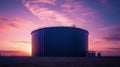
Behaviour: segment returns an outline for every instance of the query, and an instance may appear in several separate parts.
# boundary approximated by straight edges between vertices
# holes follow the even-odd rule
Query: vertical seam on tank
[[[45,40],[44,33],[44,29],[43,31],[43,56],[45,56],[44,53],[45,55],[44,51],[45,53],[45,48],[44,45],[45,47],[44,40]]]

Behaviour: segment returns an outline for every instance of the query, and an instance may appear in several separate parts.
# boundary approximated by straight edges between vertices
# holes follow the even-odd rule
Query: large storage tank
[[[85,57],[88,51],[88,32],[85,30],[73,27],[46,27],[48,28],[43,28],[36,30],[31,33],[32,35],[32,55],[35,56],[54,56],[59,57],[57,56],[64,57]]]

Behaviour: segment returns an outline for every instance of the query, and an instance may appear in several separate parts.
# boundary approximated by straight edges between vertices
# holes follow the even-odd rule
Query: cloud
[[[0,16],[0,20],[4,20],[6,19],[2,16]]]
[[[45,1],[54,3],[54,6],[53,4],[49,4],[49,5],[44,2],[40,0],[41,1],[31,0],[24,0],[23,3],[25,6],[26,7],[36,16],[38,17],[41,23],[42,23],[46,26],[61,26],[59,25],[64,26],[72,26],[72,25],[77,23],[81,25],[83,23],[85,23],[89,21],[90,22],[94,22],[90,19],[93,18],[95,18],[95,12],[90,9],[89,6],[84,3],[84,2],[80,1],[68,0],[70,1],[66,0],[63,0],[65,1],[61,0],[61,1],[57,0],[51,1],[53,0],[47,0],[49,1],[45,0]]]
[[[53,4],[49,4],[49,5],[45,3],[40,2],[36,2],[33,0],[25,0],[27,1],[23,2],[24,6],[27,7],[28,11],[29,9],[31,13],[35,16],[39,18],[41,24],[44,24],[46,26],[72,26],[73,24],[77,27],[82,28],[88,30],[89,30],[90,34],[90,42],[93,42],[88,44],[90,45],[90,49],[92,48],[92,49],[101,50],[103,49],[102,45],[98,48],[98,45],[95,45],[96,46],[94,47],[93,47],[94,45],[95,44],[99,44],[98,43],[94,43],[96,40],[97,39],[99,40],[100,37],[101,36],[103,36],[100,34],[104,32],[99,31],[98,29],[103,27],[103,22],[95,10],[92,9],[87,3],[82,0],[54,0],[56,1],[54,5]],[[104,41],[98,41],[101,43],[100,44],[105,44],[101,42],[103,42]],[[99,37],[98,35],[99,35],[100,35]]]
[[[42,7],[42,5],[43,4],[45,3],[43,1],[42,4],[41,3],[41,1],[36,1],[38,2],[34,1],[28,1],[26,0],[24,3],[24,4],[34,15],[38,17],[40,21],[44,24],[44,23],[47,24],[47,22],[49,26],[49,24],[56,25],[61,25],[59,24],[64,25],[72,25],[72,22],[66,17],[62,14],[54,10],[52,10],[47,7]],[[35,2],[34,3],[34,4],[31,3]],[[50,1],[51,1],[52,0],[50,0]]]
[[[0,34],[1,32],[0,37],[1,37],[0,40],[4,41],[8,40],[12,40],[12,41],[16,40],[20,41],[24,40],[22,41],[26,40],[24,41],[29,40],[30,40],[30,36],[32,31],[36,29],[41,28],[41,26],[40,25],[30,21],[24,20],[17,18],[10,19],[3,17],[3,18],[8,20],[4,20],[4,23],[3,20],[0,20]]]
[[[16,28],[16,29],[20,27],[15,23],[11,21],[13,20],[3,17],[0,19],[0,27],[1,29],[0,30],[2,30],[6,31],[7,29]]]
[[[57,0],[33,0],[35,1],[30,0],[28,1],[32,1],[32,3],[36,3],[36,2],[48,4],[54,5],[56,1]],[[27,0],[23,0],[23,3],[26,3],[27,1]]]
[[[62,4],[62,9],[63,7],[62,11],[63,9],[63,14],[73,21],[73,23],[79,26],[80,27],[86,27],[84,25],[96,24],[94,20],[96,20],[96,16],[97,16],[96,12],[92,9],[85,3],[82,1],[76,1],[74,2],[70,2],[69,4],[69,2]]]
[[[5,19],[3,23],[3,20],[0,20],[0,34],[1,32],[0,37],[0,42],[1,40],[0,45],[1,43],[0,48],[2,50],[16,50],[30,52],[31,50],[31,32],[36,29],[42,27],[38,25],[40,24],[37,24],[33,22],[25,20],[19,18],[15,18],[9,19],[5,17],[2,18],[7,19],[6,21]]]
[[[110,0],[99,0],[101,4],[105,5],[104,6],[108,5],[109,1]]]
[[[111,32],[111,34],[109,36],[105,37],[105,40],[114,41],[120,41],[120,31],[119,33],[115,33]]]
[[[39,2],[50,4],[54,5],[56,1],[57,0],[36,0]]]
[[[108,48],[108,49],[120,51],[120,48]]]
[[[99,30],[104,32],[104,34],[106,34],[103,38],[108,41],[120,41],[120,30],[119,23],[118,25],[108,26],[107,27],[100,29],[102,30]]]
[[[28,45],[32,43],[29,41],[10,41],[10,42],[19,44],[23,43],[24,44],[28,44]]]
[[[22,26],[28,27],[31,28],[31,29],[38,28],[38,27],[41,27],[36,24],[34,22],[30,22],[30,21],[23,20],[18,18],[9,19],[4,17],[4,16],[3,19],[0,20],[0,27],[1,29],[8,30],[9,29],[9,30],[12,28],[14,29],[19,29],[22,28]],[[2,20],[5,19],[4,21]],[[32,28],[31,28],[32,27]]]

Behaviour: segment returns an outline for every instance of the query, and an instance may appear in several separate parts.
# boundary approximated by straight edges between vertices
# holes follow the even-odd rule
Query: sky
[[[77,28],[81,28],[86,30],[89,31],[89,51],[93,51],[100,52],[105,56],[120,56],[120,7],[119,9],[120,4],[120,0],[0,0],[0,50],[11,51],[22,51],[26,52],[31,53],[31,33],[32,31],[40,28],[58,26],[71,26],[75,25]]]

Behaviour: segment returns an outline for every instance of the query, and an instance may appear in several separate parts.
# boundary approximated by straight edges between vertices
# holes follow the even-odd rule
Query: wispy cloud
[[[120,51],[120,48],[108,48],[108,49]]]
[[[99,0],[101,4],[104,4],[102,5],[107,6],[109,2],[109,0]]]
[[[2,16],[0,16],[0,20],[7,20]]]
[[[19,26],[14,22],[12,22],[12,19],[7,19],[9,18],[2,17],[0,20],[0,26],[1,30],[0,28],[1,31],[6,31],[6,30],[14,28],[15,29],[19,28]]]
[[[0,30],[2,30],[7,31],[7,29],[10,34],[10,31],[19,31],[20,29],[24,30],[28,30],[27,29],[30,31],[31,30],[37,29],[35,28],[41,27],[39,26],[33,22],[28,21],[17,18],[10,19],[3,17],[4,18],[0,20]],[[6,20],[3,20],[4,19]]]
[[[112,41],[120,41],[120,32],[118,33],[113,33],[110,35],[106,37],[105,36],[105,40]]]
[[[76,1],[72,0],[67,1],[65,0],[66,1],[61,0],[61,2],[58,0],[46,0],[44,1],[51,2],[51,4],[47,5],[45,2],[40,0],[41,1],[31,0],[24,0],[23,2],[26,7],[36,16],[41,20],[39,21],[47,26],[56,25],[56,26],[59,25],[64,26],[62,25],[68,26],[72,26],[72,25],[77,23],[78,24],[81,26],[82,26],[81,24],[85,22],[92,22],[91,18],[95,18],[95,12],[90,9],[89,6],[87,6],[84,2],[80,1]],[[53,2],[54,4],[54,5],[52,4]],[[53,8],[54,6],[54,10]]]
[[[56,1],[57,0],[33,0],[35,1],[30,0],[28,1],[32,1],[32,3],[36,3],[36,2],[48,4],[54,5]],[[25,2],[29,0],[24,0],[23,0],[24,4]]]
[[[17,43],[21,44],[22,42],[24,44],[28,44],[28,45],[32,43],[29,41],[11,41],[9,42],[15,43],[19,44]]]
[[[3,3],[0,9],[5,12],[0,12],[2,16],[0,16],[0,49],[21,50],[27,50],[26,48],[30,49],[31,34],[30,33],[34,30],[38,28],[44,27],[57,26],[73,26],[73,24],[77,27],[85,29],[89,31],[89,49],[92,50],[105,50],[103,51],[109,50],[111,50],[107,48],[113,48],[120,47],[120,36],[119,38],[120,32],[119,17],[120,17],[119,13],[120,11],[119,7],[120,5],[120,1],[118,0],[20,0],[23,2],[21,3],[20,1],[8,2],[2,0],[0,3]],[[11,4],[17,5],[14,7],[8,6]],[[2,47],[6,47],[7,48],[2,48]],[[15,8],[19,7],[18,8],[18,9]],[[23,12],[23,13],[21,12],[22,10]],[[12,8],[12,12],[11,10]]]
[[[0,37],[1,37],[0,40],[1,41],[0,44],[0,49],[3,50],[14,50],[25,51],[30,52],[31,50],[31,39],[30,35],[31,37],[31,32],[36,29],[40,27],[39,25],[34,23],[34,22],[29,21],[20,19],[18,18],[9,19],[4,17],[1,17],[7,20],[4,20],[4,23],[3,20],[0,20],[0,34],[1,32]]]
[[[101,34],[101,30],[100,32],[98,29],[103,27],[103,22],[99,16],[98,15],[96,11],[94,11],[91,7],[90,8],[88,4],[81,0],[56,0],[53,2],[54,4],[55,5],[51,4],[47,4],[41,1],[27,0],[25,0],[23,3],[25,7],[26,7],[30,10],[33,15],[38,17],[40,21],[40,23],[44,24],[46,26],[72,26],[73,24],[77,26],[78,27],[83,28],[89,30],[90,34],[90,40],[93,43],[90,43],[88,44],[92,46],[92,47],[94,46],[93,41],[94,43],[96,41],[97,37],[101,37],[97,35]],[[96,45],[95,49],[97,47]],[[100,50],[102,48],[101,46]],[[101,40],[100,42],[102,42]]]
[[[24,4],[34,15],[38,17],[40,21],[44,24],[45,22],[45,25],[48,24],[47,27],[49,24],[56,25],[61,25],[59,24],[64,25],[72,25],[72,22],[66,17],[62,14],[54,10],[52,10],[48,7],[43,7],[42,4],[44,5],[44,1],[28,1],[26,0],[24,3]],[[50,0],[51,2],[53,1],[51,0]],[[42,2],[42,3],[41,4],[41,2]],[[34,4],[33,5],[33,3],[34,3]]]
[[[120,33],[120,26],[119,28],[120,25],[118,23],[117,25],[107,26],[100,29],[98,30],[104,32],[105,36],[103,36],[103,39],[107,41],[120,41],[120,35],[119,37]]]

